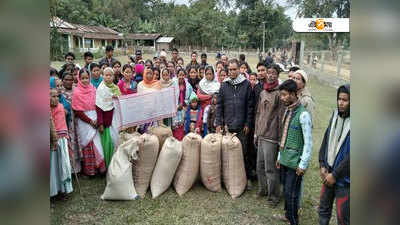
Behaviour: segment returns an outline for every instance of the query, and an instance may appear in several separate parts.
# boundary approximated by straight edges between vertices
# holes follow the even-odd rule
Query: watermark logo
[[[312,20],[308,25],[308,32],[311,32],[315,30],[329,32],[329,31],[333,32],[332,29],[332,22],[328,22],[323,19],[315,19],[317,20]]]
[[[297,32],[349,32],[349,19],[347,18],[302,18],[298,19],[293,20],[293,30]]]

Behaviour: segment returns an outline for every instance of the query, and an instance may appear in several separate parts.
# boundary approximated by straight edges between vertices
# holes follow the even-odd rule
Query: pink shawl
[[[65,131],[65,132],[68,130],[66,122],[65,113],[65,112],[64,108],[62,104],[58,103],[57,107],[51,108],[51,113],[54,123],[56,132],[60,132]]]
[[[72,109],[78,111],[86,111],[95,110],[96,96],[96,89],[90,82],[89,85],[85,85],[81,82],[79,78],[78,77],[78,82],[77,86],[74,90],[72,97]]]

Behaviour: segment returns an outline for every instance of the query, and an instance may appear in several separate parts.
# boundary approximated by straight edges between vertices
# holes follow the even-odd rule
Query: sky
[[[293,20],[295,19],[296,15],[296,9],[293,7],[289,7],[285,10],[285,14],[291,18]],[[275,0],[278,4],[285,7],[289,5],[288,4],[287,5],[286,0]],[[175,0],[175,3],[178,4],[189,4],[189,0]],[[170,2],[174,0],[172,0],[163,0],[166,2]]]

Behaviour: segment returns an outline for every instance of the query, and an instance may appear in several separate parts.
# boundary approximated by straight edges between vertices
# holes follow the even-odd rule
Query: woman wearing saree
[[[61,193],[66,194],[70,193],[73,191],[70,160],[69,157],[68,142],[69,136],[68,138],[67,126],[65,116],[65,111],[63,105],[59,103],[58,94],[55,89],[50,89],[50,97],[51,117],[54,123],[54,129],[56,134],[57,144],[53,144],[53,148],[50,152],[50,197],[56,196]]]
[[[72,151],[71,159],[72,173],[79,173],[81,170],[81,162],[80,160],[81,156],[79,152],[79,147],[77,141],[75,130],[75,121],[74,114],[72,110],[71,105],[72,93],[74,89],[73,82],[74,82],[72,73],[65,72],[61,80],[55,77],[50,78],[50,84],[51,88],[55,88],[58,94],[59,102],[63,105],[66,115],[65,115],[69,138],[68,147]]]
[[[114,115],[114,105],[113,98],[118,98],[121,94],[119,87],[113,83],[114,79],[113,69],[109,67],[104,69],[103,80],[96,91],[96,102],[97,124],[100,133],[102,146],[103,147],[105,162],[107,168],[109,166],[118,140],[118,132],[115,125],[112,123],[117,120],[113,119]]]
[[[89,176],[93,176],[98,173],[102,174],[106,171],[103,149],[101,142],[101,138],[97,128],[96,99],[96,89],[90,82],[89,75],[83,68],[80,72],[77,86],[74,91],[72,97],[72,108],[77,121],[76,130],[83,160],[83,173]]]

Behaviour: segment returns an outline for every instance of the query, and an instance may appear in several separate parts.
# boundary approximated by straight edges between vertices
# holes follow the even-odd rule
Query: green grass
[[[248,191],[233,201],[225,190],[220,193],[215,193],[208,191],[202,186],[201,182],[197,182],[193,188],[180,198],[172,187],[164,194],[153,200],[149,191],[144,199],[133,201],[103,201],[99,199],[105,188],[105,178],[94,178],[92,179],[80,179],[82,194],[79,193],[76,183],[74,183],[75,190],[66,201],[55,201],[55,206],[51,210],[51,224],[154,224],[272,224],[276,225],[285,224],[273,219],[272,214],[283,213],[283,202],[275,209],[268,206],[265,198],[255,199],[256,190]],[[316,103],[313,134],[313,150],[312,159],[305,176],[302,210],[299,223],[313,225],[318,224],[317,205],[318,207],[321,182],[319,175],[318,153],[322,138],[335,105],[336,93],[335,89],[321,84],[311,78],[309,84]],[[284,74],[280,79],[286,79]],[[251,63],[253,69],[255,64]],[[336,221],[331,221],[333,225]]]

